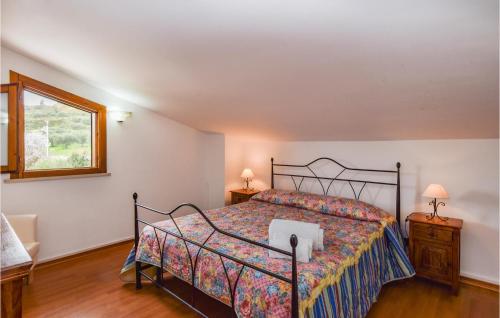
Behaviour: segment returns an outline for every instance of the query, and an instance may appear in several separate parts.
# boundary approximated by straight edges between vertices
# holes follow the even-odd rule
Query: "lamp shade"
[[[246,178],[251,179],[254,177],[254,174],[251,169],[247,168],[245,168],[242,173],[241,176],[241,178],[248,179]]]
[[[430,198],[435,198],[444,199],[448,198],[448,194],[446,190],[444,189],[442,185],[436,184],[430,184],[425,190],[422,195],[422,196]]]

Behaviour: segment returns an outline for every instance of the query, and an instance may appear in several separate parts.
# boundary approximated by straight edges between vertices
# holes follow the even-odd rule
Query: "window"
[[[101,105],[30,78],[15,72],[11,71],[11,82],[17,83],[19,88],[17,108],[18,122],[18,131],[17,144],[19,152],[17,170],[11,174],[11,178],[29,178],[98,173],[106,172],[106,108]]]
[[[17,171],[17,112],[18,84],[1,84],[0,116],[0,135],[2,148],[0,149],[1,173]]]

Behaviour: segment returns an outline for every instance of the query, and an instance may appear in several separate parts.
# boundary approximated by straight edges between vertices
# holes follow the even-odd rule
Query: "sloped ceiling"
[[[498,2],[494,0],[357,0],[286,0],[207,0],[203,1],[169,0],[132,1],[94,0],[2,0],[2,45],[46,63],[138,104],[162,113],[175,120],[201,130],[236,135],[287,140],[371,140],[394,139],[482,138],[498,137]]]

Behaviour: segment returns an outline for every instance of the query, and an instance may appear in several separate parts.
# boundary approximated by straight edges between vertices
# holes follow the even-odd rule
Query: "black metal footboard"
[[[194,293],[197,288],[194,283],[199,254],[202,249],[206,250],[219,256],[227,280],[231,302],[231,307],[236,317],[235,300],[236,289],[240,277],[245,267],[255,270],[290,284],[292,289],[291,296],[291,318],[298,318],[299,314],[297,269],[296,250],[298,240],[296,235],[291,235],[290,240],[290,244],[292,248],[292,252],[286,251],[230,233],[219,228],[211,222],[203,212],[198,207],[193,204],[187,203],[182,204],[169,212],[164,212],[142,205],[137,202],[138,197],[137,193],[133,193],[134,205],[135,247],[137,257],[137,252],[139,237],[139,223],[147,225],[153,228],[160,251],[160,267],[157,267],[156,279],[143,272],[142,262],[138,261],[135,262],[136,270],[136,289],[142,288],[142,277],[144,277],[152,282],[202,316],[207,317],[206,315],[196,308]],[[211,248],[206,245],[215,232],[228,236],[265,249],[274,251],[291,257],[292,267],[291,278],[286,277],[227,254]],[[191,271],[191,280],[192,294],[190,302],[183,299],[165,285],[163,279],[164,267],[163,261],[165,240],[168,235],[175,237],[183,241],[187,254]],[[183,235],[172,214],[183,207],[190,207],[200,214],[213,229],[210,235],[202,243],[189,239]],[[163,229],[139,218],[138,213],[138,208],[167,216],[171,219],[178,232],[176,233]],[[234,286],[231,283],[223,258],[230,260],[243,266],[238,273]],[[199,247],[193,262],[187,243],[195,245]],[[157,231],[165,233],[162,244]]]

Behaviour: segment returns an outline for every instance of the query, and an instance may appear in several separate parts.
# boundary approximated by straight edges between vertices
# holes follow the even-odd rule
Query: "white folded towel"
[[[324,251],[324,230],[319,228],[318,239],[316,246],[316,250]],[[314,249],[314,246],[313,247]]]
[[[305,238],[298,236],[298,243],[296,249],[296,257],[298,262],[308,263],[312,255],[312,247],[313,243],[311,239]],[[292,252],[292,248],[290,242],[290,236],[285,234],[279,233],[275,233],[269,237],[269,245],[283,250],[285,251]],[[274,258],[278,258],[291,259],[291,257],[275,251],[269,250],[269,257]]]
[[[319,224],[310,223],[298,221],[281,219],[273,219],[269,226],[269,239],[276,233],[284,234],[290,237],[293,233],[299,237],[310,239],[313,241],[313,250],[324,250],[323,237],[324,239],[324,230],[320,228]]]

